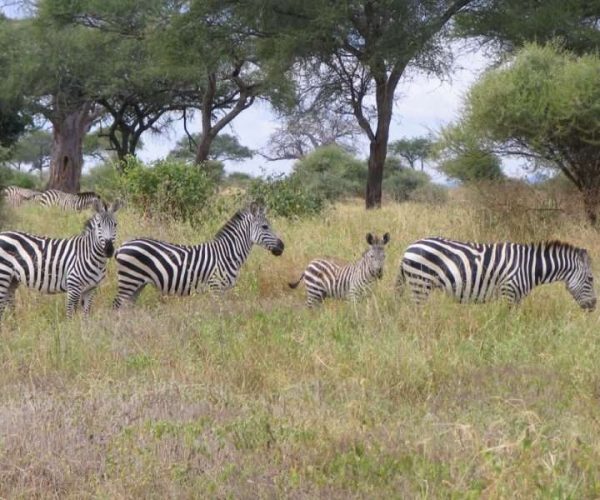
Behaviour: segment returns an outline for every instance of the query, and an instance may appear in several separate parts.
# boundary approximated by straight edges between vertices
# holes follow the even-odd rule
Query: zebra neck
[[[83,251],[89,255],[87,256],[97,262],[104,263],[108,260],[102,247],[99,242],[95,237],[93,231],[88,230],[78,237],[81,239],[78,241],[78,245],[80,252]]]
[[[240,266],[247,260],[253,245],[250,234],[250,228],[249,224],[243,224],[240,220],[237,224],[227,227],[219,232],[212,243],[218,247],[217,258],[224,258],[230,261],[234,261]]]
[[[368,282],[375,277],[369,270],[368,261],[365,255],[354,264],[352,273],[355,281],[359,281],[364,283]]]
[[[535,271],[534,285],[547,284],[567,280],[572,269],[571,256],[568,248],[557,246],[553,246],[549,247],[543,244],[538,245],[533,253],[533,267]]]

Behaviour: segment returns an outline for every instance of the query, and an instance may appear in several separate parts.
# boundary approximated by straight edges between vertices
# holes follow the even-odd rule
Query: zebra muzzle
[[[280,240],[279,240],[276,246],[275,246],[271,249],[271,253],[276,256],[281,256],[284,250],[284,243]]]
[[[113,256],[114,252],[114,245],[112,241],[107,241],[104,248],[105,255],[109,258],[110,258]]]

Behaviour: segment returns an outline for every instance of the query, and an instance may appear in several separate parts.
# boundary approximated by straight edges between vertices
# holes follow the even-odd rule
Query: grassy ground
[[[539,288],[514,311],[503,303],[462,307],[437,294],[425,307],[415,310],[408,297],[396,298],[391,289],[404,246],[421,236],[438,235],[474,240],[559,238],[586,247],[600,263],[600,235],[578,223],[524,217],[513,223],[500,223],[491,216],[456,200],[441,208],[409,204],[366,213],[359,204],[340,205],[318,220],[293,222],[275,219],[272,223],[286,243],[285,255],[278,258],[255,248],[237,288],[220,301],[201,295],[183,299],[161,298],[152,290],[145,291],[137,307],[115,316],[109,307],[116,289],[113,263],[94,305],[91,319],[65,320],[65,299],[19,290],[16,311],[5,318],[0,329],[0,497],[127,498],[152,497],[444,497],[598,497],[600,493],[600,430],[599,313],[582,313],[561,284]],[[317,312],[304,309],[304,290],[289,291],[287,285],[313,256],[328,255],[354,259],[365,249],[365,232],[391,233],[386,272],[373,297],[356,305],[331,302]],[[149,222],[126,210],[119,214],[119,239],[147,235],[179,242],[203,241],[224,221],[211,221],[201,230]],[[60,236],[78,232],[86,216],[28,208],[16,211],[11,227]]]

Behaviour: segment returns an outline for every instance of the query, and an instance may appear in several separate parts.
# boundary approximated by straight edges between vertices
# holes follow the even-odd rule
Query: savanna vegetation
[[[145,291],[136,307],[114,315],[110,307],[116,290],[115,267],[111,262],[89,319],[65,320],[63,296],[48,296],[20,288],[15,311],[2,318],[0,356],[0,496],[7,497],[226,497],[267,496],[378,497],[454,496],[593,497],[600,495],[597,469],[600,458],[598,387],[598,315],[583,313],[560,284],[539,288],[516,310],[502,302],[476,306],[457,305],[439,294],[418,310],[407,297],[395,297],[393,283],[401,253],[409,242],[430,233],[471,240],[560,238],[587,248],[596,262],[600,257],[600,236],[584,222],[583,212],[563,185],[550,184],[543,189],[513,182],[503,187],[456,188],[443,208],[415,202],[388,205],[380,211],[365,211],[357,200],[330,206],[317,217],[296,219],[271,216],[273,226],[287,245],[281,258],[255,248],[236,288],[222,297],[161,298],[154,290]],[[373,296],[357,304],[330,302],[319,310],[306,310],[303,290],[290,291],[287,285],[315,255],[331,255],[354,260],[365,248],[365,232],[391,232],[384,277],[375,287]],[[207,217],[200,226],[145,217],[131,207],[119,213],[119,241],[142,234],[187,244],[213,236],[226,216]],[[63,237],[78,232],[86,216],[25,206],[11,214],[11,226]]]

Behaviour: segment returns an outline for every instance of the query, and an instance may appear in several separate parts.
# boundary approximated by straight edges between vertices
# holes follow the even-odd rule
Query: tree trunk
[[[203,132],[197,146],[195,161],[196,164],[200,164],[208,160],[212,143],[214,139],[211,133],[206,133],[208,132],[204,131]]]
[[[376,139],[370,143],[370,153],[368,161],[368,169],[366,195],[366,209],[381,208],[382,196],[382,186],[384,166],[387,153],[387,140],[384,141]]]
[[[83,155],[82,148],[83,140],[92,122],[89,106],[84,107],[66,114],[56,119],[53,123],[53,150],[50,167],[50,176],[46,189],[57,189],[67,192],[75,193],[79,191],[81,174],[83,163]]]
[[[598,210],[600,206],[600,186],[596,187],[590,187],[582,189],[583,200],[586,216],[591,225],[595,227],[597,226],[598,218]]]

